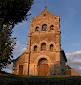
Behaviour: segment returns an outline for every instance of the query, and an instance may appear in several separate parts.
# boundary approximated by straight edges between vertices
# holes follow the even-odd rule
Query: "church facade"
[[[66,67],[65,65],[67,61],[65,54],[63,49],[61,49],[60,34],[61,36],[60,25],[60,19],[59,15],[56,16],[51,13],[48,11],[47,10],[45,5],[45,9],[37,16],[38,17],[32,18],[30,26],[30,31],[28,37],[27,44],[27,48],[26,52],[25,52],[16,59],[15,60],[13,66],[13,74],[28,75],[32,75],[37,76],[37,75],[42,76],[46,76],[50,75],[48,76],[59,75],[66,75]]]

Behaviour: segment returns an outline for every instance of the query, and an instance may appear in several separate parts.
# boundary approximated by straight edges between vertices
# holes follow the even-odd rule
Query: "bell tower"
[[[28,64],[29,68],[29,75],[44,75],[42,76],[47,75],[61,75],[65,74],[65,62],[66,62],[65,58],[63,59],[61,59],[61,56],[63,56],[63,54],[61,55],[60,39],[60,19],[59,15],[56,16],[51,13],[48,11],[47,10],[47,6],[45,6],[45,8],[37,17],[33,18],[32,18],[30,27],[30,31],[28,36],[27,47],[28,58],[29,62],[28,60],[29,66]],[[47,71],[43,72],[45,69],[49,69]],[[63,66],[61,65],[62,63],[63,61]],[[38,63],[41,62],[40,64]],[[41,70],[42,69],[44,70]],[[42,73],[44,74],[41,74]]]
[[[60,34],[61,33],[60,30],[60,19],[59,15],[56,16],[51,13],[48,11],[47,10],[47,6],[45,6],[45,8],[37,17],[33,18],[32,18],[30,26],[30,31],[28,37],[27,44],[27,48],[26,52],[25,52],[16,59],[14,60],[13,69],[13,74],[18,74],[23,75],[21,74],[27,75],[46,76],[50,75],[48,76],[61,75],[65,75],[66,73],[66,69],[65,65],[67,61],[65,54],[63,49],[61,49]]]

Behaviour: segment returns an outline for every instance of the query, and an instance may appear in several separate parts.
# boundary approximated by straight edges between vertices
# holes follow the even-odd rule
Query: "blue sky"
[[[53,14],[55,15],[59,14],[60,16],[60,24],[61,28],[60,26],[61,32],[61,48],[64,49],[68,62],[66,63],[68,64],[73,68],[81,75],[81,0],[34,0],[34,4],[32,6],[30,12],[29,10],[29,15],[31,12],[31,16],[28,16],[28,21],[24,21],[21,23],[19,23],[14,27],[12,37],[17,37],[17,45],[16,45],[13,53],[14,57],[15,58],[16,58],[26,50],[27,45],[27,41],[28,33],[30,30],[30,19],[31,21],[32,17],[36,17],[39,14],[44,10],[44,6],[47,6],[47,10]],[[11,72],[10,69],[9,71]]]

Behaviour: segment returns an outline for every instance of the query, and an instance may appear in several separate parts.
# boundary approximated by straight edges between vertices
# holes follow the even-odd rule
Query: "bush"
[[[56,76],[52,77],[54,76],[50,77],[52,76],[46,77],[42,77],[36,76],[38,77],[34,76],[29,76],[25,77],[21,76],[13,75],[2,76],[1,74],[0,79],[0,85],[73,85],[71,84],[76,85],[81,85],[81,77],[80,76],[78,77],[56,77],[58,76],[54,77]]]

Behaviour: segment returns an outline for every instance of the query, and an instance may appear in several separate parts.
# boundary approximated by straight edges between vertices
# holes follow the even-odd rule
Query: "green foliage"
[[[15,27],[13,26],[19,22],[22,22],[23,20],[27,20],[28,12],[30,10],[32,3],[33,5],[33,0],[0,0],[0,70],[8,64],[12,62],[11,61],[13,57],[13,52],[12,54],[15,44],[16,44],[15,39],[17,38],[12,38],[11,36],[13,31],[11,30]]]
[[[33,5],[33,0],[0,0],[0,18],[4,19],[4,23],[3,21],[4,25],[6,23],[10,23],[11,24],[15,23],[15,24],[22,21],[23,20],[27,19],[28,13],[29,9],[30,10],[32,3]]]
[[[0,68],[1,70],[3,66],[4,67],[8,64],[10,64],[11,60],[13,58],[13,54],[12,56],[13,52],[12,54],[14,47],[14,46],[16,43],[15,42],[15,38],[11,38],[12,30],[13,26],[12,28],[12,25],[8,24],[7,25],[3,25],[3,28],[0,28]],[[1,23],[2,23],[1,21],[0,25],[1,27]]]

